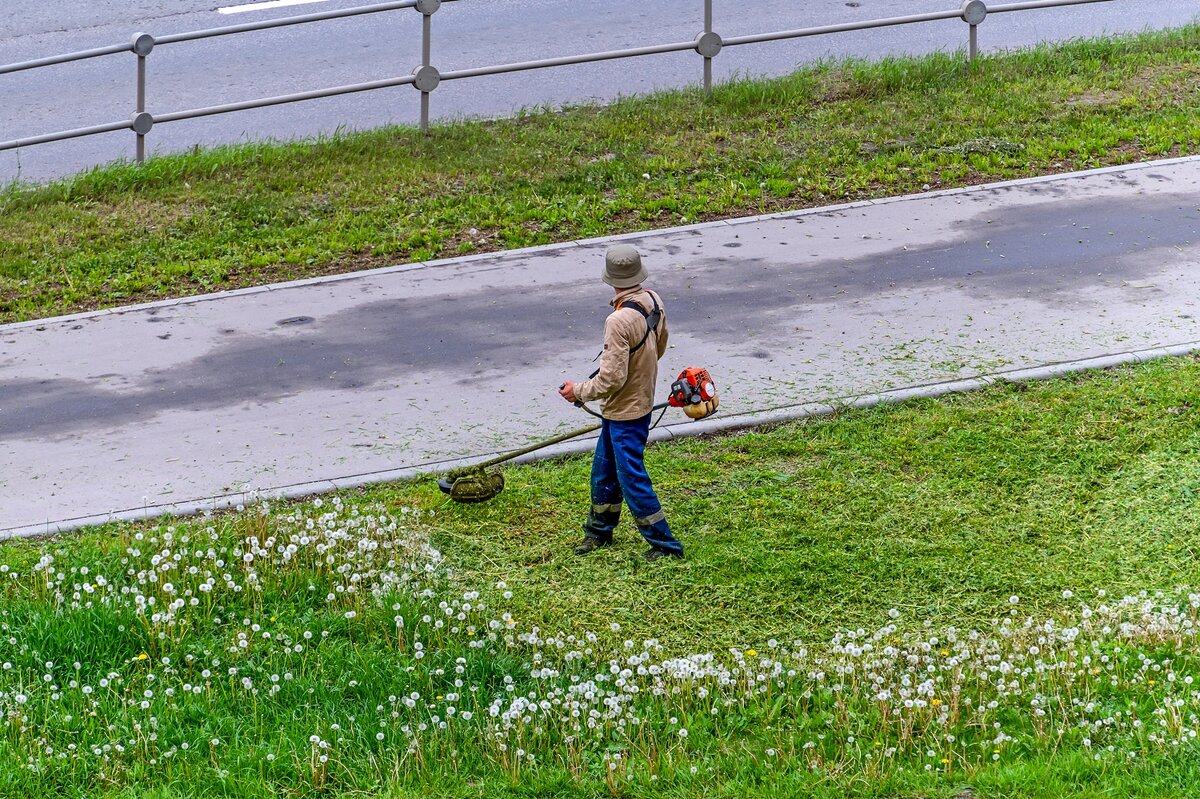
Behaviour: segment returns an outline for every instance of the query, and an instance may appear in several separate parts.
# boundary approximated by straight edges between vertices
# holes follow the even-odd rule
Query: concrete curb
[[[1186,343],[1011,370],[964,379],[931,383],[814,403],[800,404],[693,422],[682,422],[658,428],[651,432],[650,440],[654,442],[728,433],[832,414],[843,409],[860,409],[974,391],[1000,383],[1020,383],[1047,380],[1077,373],[1200,353],[1200,341]],[[143,520],[165,516],[188,516],[225,510],[263,500],[286,500],[440,473],[489,459],[504,453],[497,451],[472,457],[436,461],[390,470],[350,475],[338,478],[217,496],[176,504],[161,504],[47,523],[0,530],[0,540],[54,535],[86,527],[114,522]],[[512,460],[513,465],[552,459],[589,452],[594,447],[590,438],[554,446]]]
[[[0,334],[19,329],[40,327],[87,319],[197,303],[301,287],[334,283],[374,276],[380,276],[430,268],[464,264],[501,257],[507,258],[574,248],[588,247],[655,236],[741,225],[784,219],[794,219],[817,214],[835,213],[863,207],[879,206],[994,189],[1010,188],[1099,175],[1142,170],[1200,161],[1197,155],[1047,175],[862,201],[644,231],[620,234],[525,248],[389,266],[368,270],[317,277],[118,307],[0,325]]]

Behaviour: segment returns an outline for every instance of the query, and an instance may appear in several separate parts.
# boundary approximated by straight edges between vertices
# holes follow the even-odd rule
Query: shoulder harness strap
[[[647,329],[640,341],[629,349],[630,356],[643,347],[651,332],[655,331],[662,318],[662,310],[653,293],[647,292],[651,299],[653,304],[652,310],[648,312],[639,303],[627,301],[618,306],[616,310],[621,310],[627,308],[638,311],[646,321]],[[590,375],[589,379],[595,378],[599,373],[599,368]]]
[[[642,348],[651,332],[655,331],[662,317],[662,310],[653,294],[648,292],[653,304],[653,309],[647,312],[640,304],[628,301],[621,304],[617,309],[630,308],[636,310],[642,315],[646,322],[647,327],[646,332],[638,343],[638,344],[630,348],[630,354],[633,354]]]

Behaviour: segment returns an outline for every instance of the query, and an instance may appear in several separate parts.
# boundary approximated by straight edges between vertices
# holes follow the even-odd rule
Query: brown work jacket
[[[577,385],[575,391],[577,399],[586,402],[601,399],[600,412],[607,420],[622,421],[638,419],[650,413],[654,400],[658,361],[666,351],[668,339],[667,317],[664,303],[657,293],[635,286],[616,294],[611,303],[615,309],[606,319],[599,371],[595,377]],[[645,344],[631,354],[630,349],[638,345],[647,331],[647,320],[637,310],[624,306],[631,302],[638,304],[648,312],[653,312],[653,295],[663,313],[656,330],[646,337]]]

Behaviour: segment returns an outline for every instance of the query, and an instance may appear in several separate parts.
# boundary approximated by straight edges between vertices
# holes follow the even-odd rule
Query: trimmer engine
[[[710,374],[706,368],[688,367],[681,372],[672,384],[668,401],[671,406],[682,408],[687,416],[694,420],[702,419],[716,412],[719,404],[718,394]]]

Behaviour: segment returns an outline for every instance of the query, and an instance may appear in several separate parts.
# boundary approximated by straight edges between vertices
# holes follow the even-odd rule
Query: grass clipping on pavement
[[[509,470],[506,492],[483,506],[454,506],[426,480],[212,517],[100,528],[68,537],[0,545],[0,794],[35,796],[750,796],[1189,796],[1196,783],[1200,713],[1198,633],[1200,513],[1200,361],[1181,358],[1037,384],[848,413],[742,436],[656,445],[649,466],[690,557],[646,566],[627,518],[613,549],[578,559],[569,550],[586,506],[586,457]]]
[[[720,85],[709,99],[694,89],[495,121],[468,121],[437,125],[429,138],[407,127],[292,144],[253,144],[152,159],[145,167],[111,166],[45,187],[0,190],[0,323],[336,272],[781,210],[1200,152],[1200,26],[1176,31],[1068,44],[983,57],[971,68],[960,53],[816,66],[779,79]]]

